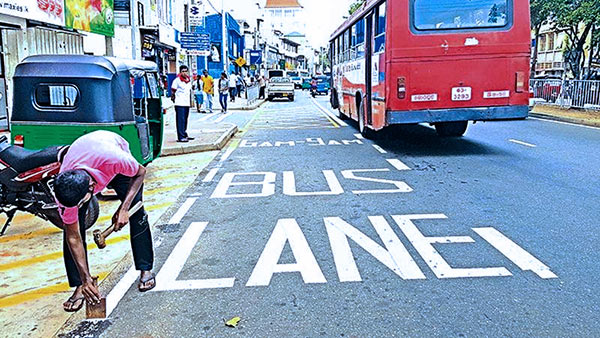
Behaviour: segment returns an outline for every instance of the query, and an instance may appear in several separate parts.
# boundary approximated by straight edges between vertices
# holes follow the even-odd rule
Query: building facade
[[[210,55],[197,57],[198,69],[207,69],[213,78],[219,78],[221,73],[226,69],[228,74],[232,72],[241,73],[242,69],[235,61],[239,58],[244,56],[245,40],[242,34],[240,25],[229,13],[225,13],[225,18],[226,46],[223,46],[223,19],[221,14],[216,14],[205,16],[205,27],[196,27],[196,32],[202,32],[210,34]]]

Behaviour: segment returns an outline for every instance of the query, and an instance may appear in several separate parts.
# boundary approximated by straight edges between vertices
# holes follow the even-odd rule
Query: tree
[[[349,15],[351,15],[359,9],[365,2],[365,0],[356,0],[350,7],[348,11],[349,13]]]
[[[547,23],[548,19],[550,15],[550,7],[549,5],[550,1],[546,0],[532,0],[530,4],[531,21],[532,29],[534,33],[535,39],[535,46],[532,59],[531,66],[531,78],[535,77],[535,71],[537,63],[538,55],[539,42],[540,30],[543,24]]]

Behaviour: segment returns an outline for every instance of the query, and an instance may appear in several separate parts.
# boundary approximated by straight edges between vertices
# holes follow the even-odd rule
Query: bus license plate
[[[289,95],[287,93],[283,93],[283,94],[281,95],[285,97]]]
[[[471,100],[472,87],[455,87],[453,88],[452,89],[452,101],[467,101]]]

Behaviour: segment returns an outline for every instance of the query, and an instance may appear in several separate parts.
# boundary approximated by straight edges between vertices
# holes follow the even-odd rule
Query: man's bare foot
[[[156,286],[155,275],[150,271],[141,271],[140,278],[138,286],[138,288],[140,292],[144,292],[148,291],[152,289]]]
[[[63,304],[63,309],[67,312],[75,312],[81,309],[85,301],[85,297],[83,295],[81,286],[77,286],[75,290],[71,297],[65,302]]]

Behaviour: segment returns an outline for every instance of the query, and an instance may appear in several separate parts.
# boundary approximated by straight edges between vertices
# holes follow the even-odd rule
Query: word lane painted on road
[[[327,234],[339,282],[359,282],[363,280],[349,242],[353,242],[403,280],[426,280],[425,275],[395,232],[385,216],[381,215],[367,216],[383,246],[340,217],[324,217],[323,221]],[[298,222],[292,218],[278,219],[245,285],[249,287],[269,286],[275,273],[300,273],[305,284],[315,284],[328,282]],[[505,277],[513,275],[505,266],[488,267],[454,268],[433,245],[476,242],[471,236],[427,236],[420,231],[415,222],[433,221],[448,218],[443,214],[408,214],[404,215],[390,215],[400,231],[438,279],[489,277]],[[153,291],[197,289],[229,288],[234,286],[236,277],[229,277],[212,279],[178,280],[178,276],[209,222],[192,222],[157,275],[157,279],[162,281]],[[523,271],[530,271],[543,279],[557,278],[550,268],[524,249],[493,227],[471,228],[478,235]],[[287,243],[294,258],[294,263],[279,263]]]
[[[240,141],[239,148],[261,148],[284,147],[293,147],[302,145],[313,146],[342,146],[347,145],[363,145],[364,143],[361,139],[343,140],[325,140],[321,138],[307,138],[304,140],[276,141],[254,141],[245,139]]]

